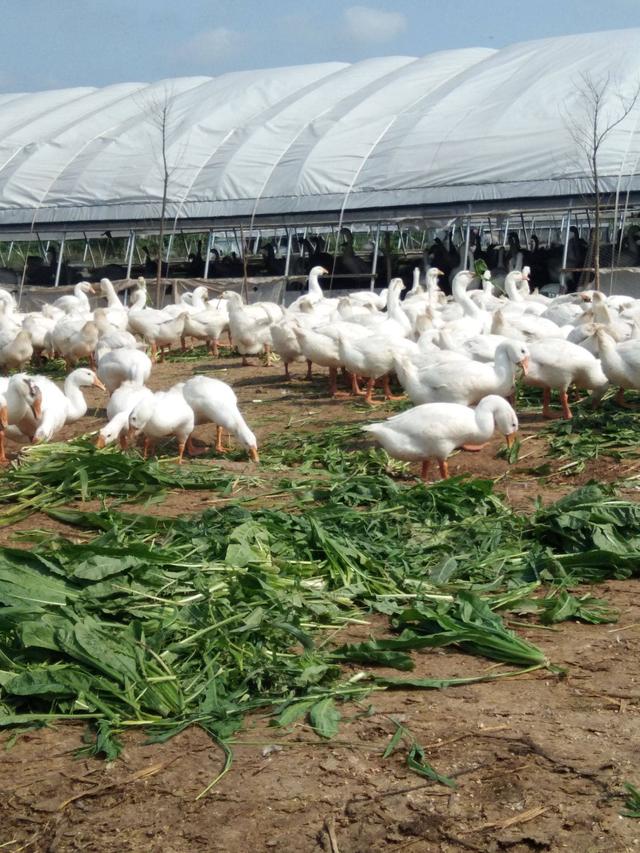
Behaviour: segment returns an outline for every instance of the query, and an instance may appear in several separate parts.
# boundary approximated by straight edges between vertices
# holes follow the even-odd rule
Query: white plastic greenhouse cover
[[[640,28],[524,42],[497,51],[481,48],[435,52],[422,58],[384,57],[352,64],[330,63],[167,80],[150,85],[137,83],[0,96],[0,226],[28,229],[59,222],[77,229],[94,222],[113,224],[158,218],[162,193],[160,114],[167,105],[168,215],[178,220],[293,216],[300,219],[309,214],[466,204],[487,207],[500,200],[540,200],[589,194],[592,185],[586,164],[579,158],[566,119],[580,116],[580,75],[589,74],[594,81],[610,80],[609,109],[620,110],[620,98],[630,97],[640,82]],[[599,166],[605,191],[639,191],[640,99],[625,120],[608,136],[600,154]]]

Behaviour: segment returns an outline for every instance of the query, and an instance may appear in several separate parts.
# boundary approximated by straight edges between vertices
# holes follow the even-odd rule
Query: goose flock
[[[9,292],[0,289],[0,369],[19,372],[0,378],[0,461],[6,463],[4,433],[29,441],[47,441],[88,412],[82,389],[94,385],[110,395],[106,409],[108,421],[97,434],[99,448],[117,441],[123,449],[142,435],[145,454],[152,453],[157,440],[174,436],[179,456],[199,453],[191,438],[197,424],[216,424],[216,451],[224,452],[223,431],[233,435],[254,461],[258,461],[257,439],[239,410],[236,395],[228,383],[198,374],[165,390],[153,391],[146,385],[154,365],[170,349],[187,346],[187,340],[205,342],[213,359],[225,332],[247,365],[249,356],[276,353],[289,380],[292,365],[306,362],[308,379],[314,366],[328,369],[330,397],[361,396],[373,407],[378,387],[385,400],[393,399],[392,382],[397,380],[414,407],[381,423],[368,423],[363,427],[395,458],[422,463],[422,477],[427,480],[430,461],[437,461],[441,477],[448,477],[447,458],[456,448],[479,449],[498,430],[511,444],[518,429],[513,393],[519,370],[525,384],[543,389],[543,416],[571,418],[568,394],[570,387],[588,390],[595,405],[611,385],[618,389],[616,401],[625,406],[624,390],[640,388],[640,300],[592,291],[550,298],[529,290],[529,268],[508,272],[500,291],[495,288],[488,272],[475,285],[473,272],[462,270],[452,281],[452,297],[445,297],[437,284],[442,273],[437,267],[414,271],[413,285],[403,298],[404,283],[396,277],[384,292],[356,291],[339,298],[325,296],[319,281],[328,271],[319,265],[309,271],[308,290],[287,308],[268,301],[246,305],[240,295],[230,290],[211,300],[205,287],[198,287],[165,309],[148,308],[145,281],[141,278],[128,306],[123,305],[109,279],[101,279],[98,292],[107,304],[93,309],[88,297],[95,294],[92,284],[80,282],[73,292],[34,312],[21,313]],[[54,356],[63,358],[69,371],[62,388],[44,376],[25,371]],[[338,387],[340,370],[349,377],[344,389]],[[553,393],[558,395],[560,412],[551,407]],[[76,366],[85,357],[90,367]]]

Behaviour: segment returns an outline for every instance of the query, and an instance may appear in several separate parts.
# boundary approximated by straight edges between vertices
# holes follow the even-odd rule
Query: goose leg
[[[382,378],[383,389],[385,400],[392,401],[402,400],[406,398],[403,394],[398,396],[392,394],[390,386],[389,374],[385,374]]]
[[[357,396],[361,396],[366,392],[363,392],[359,385],[358,381],[358,377],[356,373],[351,373],[351,386],[352,394]]]
[[[312,361],[307,359],[307,373],[305,377],[305,379],[310,381],[312,378]]]
[[[375,382],[374,378],[370,377],[367,382],[366,393],[364,399],[365,402],[370,405],[378,405],[378,402],[373,400],[373,393]]]
[[[329,391],[331,396],[335,398],[338,394],[337,387],[337,368],[331,367],[329,370]]]
[[[3,428],[0,432],[0,465],[7,465],[9,461],[6,456],[5,449],[5,432]]]
[[[144,438],[143,451],[143,458],[146,459],[150,456],[153,451],[153,443],[149,437],[145,436]]]
[[[191,433],[186,442],[185,451],[191,456],[198,456],[202,455],[206,453],[208,449],[206,445],[202,447],[197,447],[193,442],[193,438]]]
[[[562,408],[562,414],[565,419],[572,419],[572,413],[569,407],[568,398],[566,389],[560,392],[560,400]]]
[[[291,378],[289,368],[289,362],[284,361],[285,378],[288,380],[292,379]]]
[[[421,472],[421,479],[426,482],[428,481],[428,473],[430,465],[430,459],[426,459],[422,461]]]
[[[223,444],[223,428],[220,426],[216,426],[216,443],[215,448],[216,452],[221,453],[225,453],[225,448]]]
[[[635,406],[625,400],[625,389],[622,387],[620,387],[617,392],[615,398],[615,403],[620,406],[627,409],[636,410]]]
[[[178,463],[179,465],[183,464],[183,459],[185,448],[186,443],[187,442],[183,441],[178,443]]]
[[[251,366],[251,361],[250,363],[246,355],[243,355],[242,357],[242,361],[241,366],[245,367],[247,366]]]
[[[442,479],[448,479],[449,477],[448,464],[446,460],[438,461],[439,470]]]
[[[555,419],[559,417],[559,415],[551,410],[550,404],[551,396],[551,392],[549,388],[543,388],[543,417],[549,419]]]

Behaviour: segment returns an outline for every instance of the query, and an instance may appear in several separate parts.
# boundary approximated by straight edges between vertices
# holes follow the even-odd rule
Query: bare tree
[[[162,185],[162,192],[159,222],[157,270],[156,277],[156,306],[161,308],[162,282],[163,250],[165,231],[165,222],[170,184],[179,162],[179,155],[171,163],[169,159],[169,141],[173,120],[174,92],[170,86],[165,86],[160,92],[152,94],[145,93],[143,108],[149,118],[149,122],[152,129],[152,145]]]
[[[610,74],[596,80],[588,71],[581,74],[577,84],[578,104],[565,118],[567,128],[580,154],[580,159],[586,162],[589,170],[594,201],[594,227],[591,247],[593,259],[595,289],[600,290],[600,235],[602,202],[599,163],[599,156],[604,143],[615,128],[621,124],[634,108],[640,96],[640,82],[636,83],[634,91],[625,99],[619,91],[612,92],[615,83]]]

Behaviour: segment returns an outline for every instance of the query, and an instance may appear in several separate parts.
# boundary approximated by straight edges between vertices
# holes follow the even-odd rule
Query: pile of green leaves
[[[177,466],[116,452],[97,452],[86,442],[27,452],[25,465],[7,473],[0,499],[46,508],[52,517],[92,532],[92,540],[80,544],[48,536],[29,551],[0,547],[0,726],[22,725],[63,718],[92,720],[96,728],[96,750],[117,755],[119,730],[142,724],[153,738],[165,738],[194,723],[225,744],[252,709],[273,708],[277,724],[286,725],[305,715],[320,736],[331,737],[338,728],[343,701],[393,687],[433,688],[508,676],[510,672],[447,679],[379,677],[369,670],[383,664],[408,673],[414,665],[412,650],[453,644],[465,652],[518,667],[549,667],[545,653],[506,627],[502,614],[512,611],[540,613],[547,622],[571,617],[598,621],[610,615],[597,603],[572,596],[568,588],[575,583],[637,574],[640,568],[640,508],[597,486],[588,486],[529,517],[512,512],[495,494],[492,481],[453,479],[426,487],[423,483],[401,484],[381,471],[363,447],[351,464],[356,426],[321,435],[305,470],[281,480],[279,487],[290,496],[286,507],[251,509],[232,501],[184,519],[118,512],[114,505],[89,513],[62,505],[80,497],[108,496],[130,500],[168,486],[229,488],[228,474],[209,466]],[[389,616],[394,636],[350,646],[332,644],[328,638],[350,622],[366,620],[372,610]],[[265,455],[276,473],[302,450],[294,437]],[[552,591],[542,600],[532,596],[543,583]],[[413,760],[428,773],[418,752]]]
[[[623,410],[611,402],[606,402],[595,412],[587,402],[573,407],[573,419],[552,421],[544,430],[549,437],[549,447],[551,454],[559,458],[570,460],[575,464],[566,467],[567,473],[576,474],[584,470],[586,462],[603,456],[617,461],[638,456],[638,437],[640,433],[640,411],[636,412]]]
[[[114,445],[98,451],[91,441],[85,438],[79,438],[69,442],[28,446],[24,448],[19,464],[13,466],[5,472],[0,483],[0,526],[5,526],[36,511],[78,500],[113,498],[121,501],[160,500],[166,489],[212,489],[227,492],[237,477],[210,464],[193,463],[178,467],[174,461],[155,459],[143,460],[137,452],[123,453]]]

